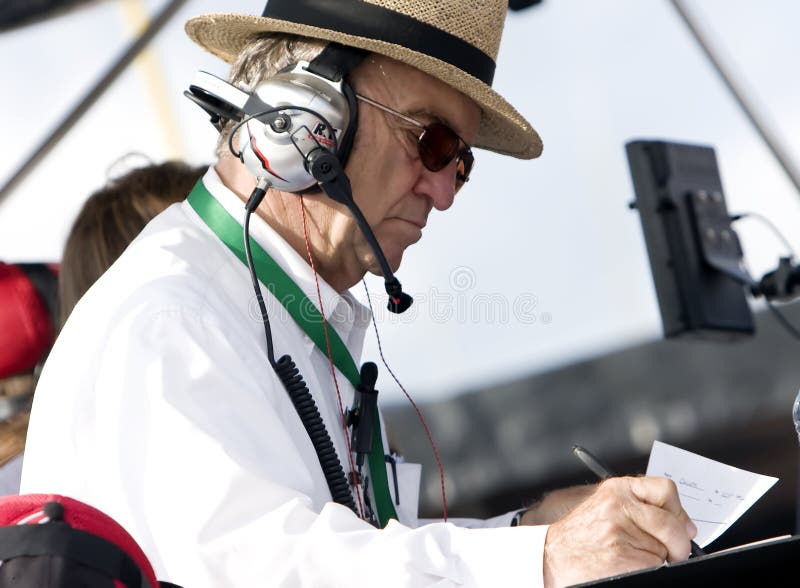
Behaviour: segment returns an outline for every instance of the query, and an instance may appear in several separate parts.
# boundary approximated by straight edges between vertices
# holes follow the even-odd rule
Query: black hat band
[[[496,64],[493,59],[476,47],[456,36],[406,15],[362,0],[269,0],[262,16],[335,31],[349,35],[377,40],[402,46],[408,49],[443,61],[469,74],[491,87]]]

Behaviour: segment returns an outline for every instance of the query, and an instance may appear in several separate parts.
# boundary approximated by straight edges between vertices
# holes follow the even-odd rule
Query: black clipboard
[[[694,588],[716,586],[798,586],[797,569],[800,562],[800,535],[741,547],[686,560],[682,562],[601,579],[577,585],[583,587],[633,588],[650,588],[667,587]]]

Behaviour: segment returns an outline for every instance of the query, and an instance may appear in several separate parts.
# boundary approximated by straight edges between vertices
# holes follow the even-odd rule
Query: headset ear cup
[[[298,62],[289,70],[285,70],[258,84],[253,95],[264,108],[249,111],[247,121],[240,127],[239,146],[242,161],[254,176],[268,180],[270,186],[280,191],[300,193],[316,187],[316,182],[305,166],[307,157],[320,147],[337,154],[341,152],[342,138],[348,137],[346,143],[352,143],[349,111],[355,108],[355,96],[351,90],[345,95],[342,82],[333,82],[306,70],[307,62]],[[267,117],[267,111],[284,113],[276,119]]]
[[[354,90],[344,79],[341,86],[342,94],[345,98],[347,102],[347,114],[342,116],[344,131],[338,138],[336,155],[344,169],[349,158],[354,142],[355,136],[358,126],[358,102]],[[321,192],[320,188],[315,184],[302,190],[296,191],[297,194],[311,194]]]

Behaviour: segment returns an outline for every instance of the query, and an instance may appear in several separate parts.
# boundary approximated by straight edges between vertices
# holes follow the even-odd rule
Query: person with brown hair
[[[507,6],[506,0],[270,0],[262,16],[211,14],[189,20],[186,32],[202,47],[233,64],[229,84],[202,74],[189,91],[221,130],[221,156],[183,202],[158,216],[78,305],[48,359],[36,398],[22,485],[29,491],[55,491],[85,500],[113,516],[144,546],[160,576],[194,588],[261,586],[558,586],[686,558],[694,531],[669,479],[618,478],[487,520],[418,520],[419,467],[387,456],[384,428],[375,404],[375,364],[358,365],[372,314],[348,292],[369,272],[384,276],[391,311],[402,312],[411,302],[394,275],[407,248],[419,241],[431,212],[447,210],[470,177],[476,147],[530,160],[543,150],[537,131],[491,87]]]
[[[58,292],[61,325],[63,325],[78,301],[94,283],[112,264],[141,231],[147,223],[171,204],[182,201],[206,170],[206,166],[192,166],[180,161],[169,161],[158,164],[152,164],[132,169],[120,177],[109,180],[107,184],[89,197],[74,221],[66,242],[62,258]]]
[[[60,266],[48,266],[41,264],[0,264],[0,495],[14,493],[18,491],[35,378],[34,370],[44,360],[59,325],[63,325],[77,302],[100,276],[105,272],[149,221],[171,204],[183,200],[205,171],[207,166],[191,166],[178,160],[134,168],[110,181],[87,199],[73,224],[68,237]]]

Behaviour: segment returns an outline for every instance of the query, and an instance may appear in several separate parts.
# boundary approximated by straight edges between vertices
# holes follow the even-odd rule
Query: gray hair
[[[309,61],[318,56],[329,42],[287,34],[265,34],[254,37],[243,47],[232,66],[227,79],[230,83],[245,91],[252,91],[256,86],[282,69],[299,61]],[[222,129],[217,143],[216,154],[219,159],[228,152],[228,137],[235,123],[228,121]]]

